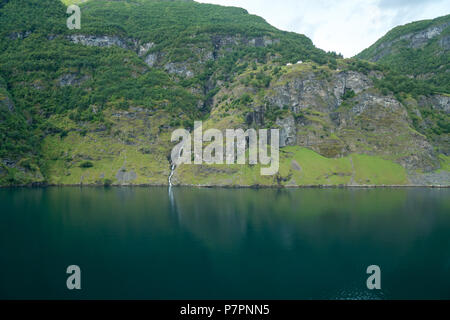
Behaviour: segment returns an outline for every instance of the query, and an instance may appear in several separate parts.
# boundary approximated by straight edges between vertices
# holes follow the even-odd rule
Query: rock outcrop
[[[136,48],[136,40],[126,40],[121,38],[117,36],[99,35],[91,35],[76,34],[68,36],[69,40],[74,43],[78,43],[89,46],[106,47],[117,46],[125,49]]]
[[[387,55],[391,54],[392,49],[396,43],[401,42],[406,42],[406,47],[416,49],[423,48],[430,40],[439,36],[450,24],[449,22],[445,22],[436,26],[432,26],[423,30],[402,35],[391,41],[381,43],[376,49],[377,53],[371,60],[376,62],[380,60]],[[446,37],[441,38],[439,42],[444,49],[448,47],[449,40],[449,36],[444,36]]]
[[[343,157],[353,153],[376,155],[395,161],[410,171],[418,169],[428,172],[439,168],[438,154],[429,140],[414,129],[406,104],[400,102],[392,95],[384,95],[375,87],[372,79],[381,76],[376,74],[366,74],[354,71],[336,71],[325,74],[321,71],[313,70],[309,71],[300,67],[291,69],[271,84],[264,96],[265,107],[253,106],[253,111],[244,114],[245,124],[250,127],[264,126],[267,122],[267,110],[278,109],[283,112],[272,125],[280,129],[280,147],[296,145],[309,148],[327,157]],[[419,103],[428,103],[441,111],[448,112],[448,96],[436,95],[425,99]],[[235,88],[234,92],[239,95],[252,92],[251,88]]]

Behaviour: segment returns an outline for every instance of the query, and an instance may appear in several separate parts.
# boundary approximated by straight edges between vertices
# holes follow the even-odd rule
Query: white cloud
[[[316,46],[327,51],[334,51],[342,53],[346,57],[351,57],[369,46],[395,26],[418,20],[435,18],[449,13],[450,0],[430,0],[426,1],[414,0],[309,0],[196,0],[200,2],[241,7],[247,9],[249,13],[259,15],[271,24],[280,29],[304,34],[313,40]]]

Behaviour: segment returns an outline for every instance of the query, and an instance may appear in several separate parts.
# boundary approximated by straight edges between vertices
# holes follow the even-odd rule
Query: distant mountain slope
[[[356,56],[358,58],[380,63],[387,66],[393,70],[405,75],[412,76],[417,79],[424,80],[432,85],[436,91],[450,93],[450,14],[431,20],[418,21],[394,28],[381,38],[374,44]]]

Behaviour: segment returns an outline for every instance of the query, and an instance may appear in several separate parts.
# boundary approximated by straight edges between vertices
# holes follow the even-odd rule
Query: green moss
[[[321,185],[334,186],[355,184],[366,185],[399,185],[408,183],[405,170],[399,164],[373,156],[363,155],[353,155],[342,158],[326,158],[311,150],[296,146],[281,148],[279,172],[273,176],[260,176],[260,165],[183,165],[177,168],[176,177],[178,183],[197,185],[252,186],[304,186]]]
[[[376,156],[362,155],[353,154],[351,157],[355,171],[355,180],[358,184],[377,185],[403,185],[408,183],[406,171],[401,165],[381,158]]]
[[[283,149],[283,155],[280,166],[286,170],[288,168],[292,175],[293,183],[300,185],[335,185],[346,184],[350,182],[352,171],[349,159],[345,158],[326,158],[309,149],[298,147],[287,147]],[[300,166],[301,170],[295,170],[292,163],[293,159]]]
[[[68,6],[68,5],[75,4],[80,4],[84,2],[86,2],[89,0],[61,0],[62,2],[63,3]]]
[[[443,154],[439,154],[440,166],[441,166],[440,170],[445,171],[449,171],[450,173],[450,156],[447,156]]]

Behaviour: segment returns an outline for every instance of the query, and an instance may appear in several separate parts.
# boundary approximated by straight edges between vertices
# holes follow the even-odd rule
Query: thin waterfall
[[[172,183],[171,180],[174,173],[175,168],[176,168],[175,164],[172,164],[171,168],[171,172],[168,179],[169,187],[170,188],[172,187]]]

